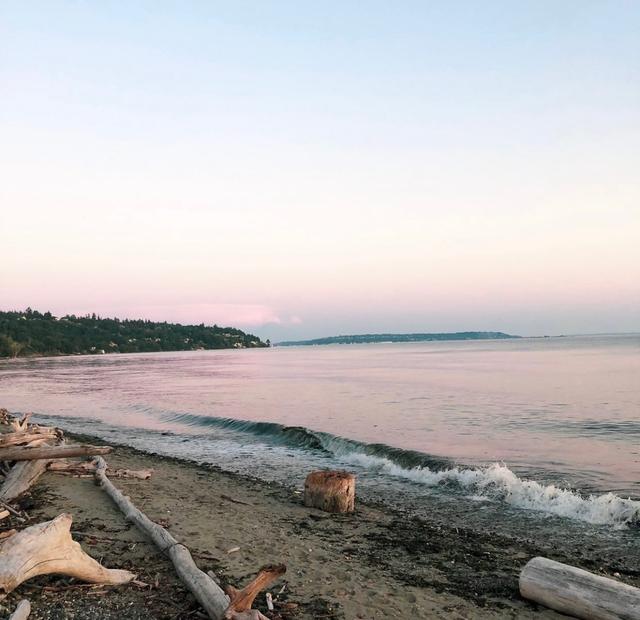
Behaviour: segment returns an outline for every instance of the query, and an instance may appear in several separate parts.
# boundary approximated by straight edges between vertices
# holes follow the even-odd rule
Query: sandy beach
[[[527,560],[543,551],[533,545],[448,527],[434,518],[433,522],[418,520],[384,508],[359,502],[355,514],[334,516],[303,506],[300,492],[215,468],[140,452],[126,447],[118,447],[108,458],[110,466],[134,469],[153,468],[155,474],[147,481],[119,479],[115,483],[152,519],[164,525],[179,540],[188,546],[201,569],[214,571],[224,584],[244,585],[263,564],[283,561],[289,570],[271,589],[277,604],[271,618],[330,619],[421,618],[558,618],[563,617],[523,601],[517,594],[517,574]],[[127,522],[93,480],[48,472],[21,503],[33,524],[67,511],[74,516],[72,532],[86,551],[109,567],[126,568],[135,572],[142,583],[116,587],[88,586],[68,578],[49,576],[28,581],[2,603],[3,613],[13,608],[18,600],[27,596],[33,604],[33,619],[91,618],[137,618],[180,619],[206,617],[176,577],[169,561]],[[638,585],[638,573],[624,575],[625,581]],[[256,606],[267,613],[264,597],[260,595]],[[1,528],[24,526],[6,519]]]

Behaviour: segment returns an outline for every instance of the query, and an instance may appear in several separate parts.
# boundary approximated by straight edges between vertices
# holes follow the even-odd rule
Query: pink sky
[[[35,10],[16,4],[7,9],[0,76],[10,97],[0,98],[0,308],[21,308],[237,325],[267,337],[313,337],[345,332],[491,330],[538,334],[640,330],[640,188],[637,171],[640,148],[640,57],[632,13],[623,18],[606,6],[568,6],[541,12],[535,5],[479,11],[428,10],[419,4],[392,12],[339,7],[335,23],[310,9],[263,8],[259,18],[251,11],[197,7],[191,12],[74,6]]]

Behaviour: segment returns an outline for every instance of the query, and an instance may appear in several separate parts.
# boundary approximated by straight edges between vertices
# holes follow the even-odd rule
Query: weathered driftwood
[[[57,446],[42,446],[38,447],[26,446],[21,446],[5,448],[0,448],[0,461],[19,461],[45,459],[51,459],[84,456],[89,456],[107,454],[111,452],[114,448],[107,446],[77,445],[61,445]]]
[[[56,473],[75,475],[95,475],[96,465],[94,461],[82,461],[78,462],[70,461],[57,460],[51,462],[48,467],[49,471]],[[107,473],[110,476],[120,478],[132,478],[145,480],[150,478],[153,473],[153,469],[132,470],[126,469],[119,469],[113,470],[109,469]]]
[[[230,598],[230,603],[224,615],[225,620],[267,620],[266,617],[257,610],[252,610],[251,607],[255,598],[262,590],[279,577],[286,572],[286,565],[271,565],[261,568],[257,576],[246,586],[240,590],[228,585],[226,591]]]
[[[63,574],[92,583],[113,584],[127,583],[135,578],[134,574],[126,570],[108,569],[104,567],[84,552],[79,544],[72,539],[70,532],[72,516],[64,513],[52,520],[31,526],[8,538],[0,546],[0,591],[8,594],[25,581],[36,576],[46,574]]]
[[[96,460],[96,478],[99,484],[125,516],[127,520],[132,522],[147,535],[158,548],[169,556],[180,578],[189,589],[211,618],[215,620],[222,620],[229,605],[229,600],[221,588],[207,575],[197,567],[188,549],[177,541],[169,532],[149,519],[146,515],[136,508],[129,498],[122,494],[107,477],[107,462],[99,456]]]
[[[0,436],[0,448],[4,448],[13,446],[24,445],[34,440],[40,439],[44,436],[52,438],[56,438],[58,435],[56,428],[42,427],[33,427],[26,431],[20,431],[7,433]]]
[[[10,516],[11,512],[10,514],[9,510],[3,509],[1,510],[0,511],[0,520],[2,520]]]
[[[18,605],[13,613],[8,620],[25,620],[29,617],[31,610],[31,606],[29,600],[23,599]]]
[[[0,501],[11,501],[19,497],[31,487],[46,470],[49,460],[33,460],[31,461],[22,461],[17,463],[9,470],[0,489]],[[44,437],[30,442],[29,447],[40,447],[47,443],[50,438]]]
[[[16,532],[15,528],[7,531],[0,532],[0,541],[5,539],[15,534]]]
[[[0,500],[7,501],[15,500],[28,490],[46,470],[48,461],[44,460],[37,460],[33,461],[23,461],[13,466],[5,478],[0,490]]]
[[[305,506],[314,507],[327,512],[336,513],[352,512],[355,507],[355,475],[344,471],[317,471],[309,474],[305,480],[304,499]]]
[[[7,419],[7,423],[12,430],[18,432],[27,430],[28,426],[28,422],[32,414],[30,413],[26,413],[20,418],[9,415]]]
[[[126,517],[145,533],[160,550],[169,556],[180,578],[213,620],[267,620],[259,611],[250,609],[253,600],[260,590],[286,571],[284,565],[264,567],[251,583],[242,590],[230,588],[231,596],[227,596],[216,581],[197,567],[187,547],[178,542],[168,531],[152,521],[133,504],[129,498],[116,488],[107,476],[108,465],[103,458],[99,457],[95,459],[96,465],[96,480]]]
[[[640,589],[564,564],[540,557],[536,557],[527,563],[521,573],[519,581],[520,592],[523,597],[534,601],[552,609],[585,620],[640,620]]]

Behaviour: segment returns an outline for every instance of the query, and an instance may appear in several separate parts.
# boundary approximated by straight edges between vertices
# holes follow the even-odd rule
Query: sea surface
[[[0,406],[16,412],[33,411],[41,421],[164,454],[212,463],[227,469],[301,488],[306,472],[317,467],[342,467],[357,472],[359,495],[417,513],[439,511],[443,519],[482,528],[497,528],[578,543],[585,535],[602,540],[622,556],[640,548],[640,334],[481,341],[348,345],[0,360]]]

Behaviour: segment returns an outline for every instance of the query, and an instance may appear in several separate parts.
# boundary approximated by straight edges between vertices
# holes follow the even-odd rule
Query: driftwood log
[[[84,456],[90,456],[108,454],[114,449],[108,446],[74,445],[67,445],[51,446],[45,445],[40,447],[26,446],[17,446],[4,448],[0,448],[0,461],[19,461],[62,458]]]
[[[52,520],[31,526],[13,535],[0,544],[0,592],[8,594],[25,581],[36,576],[46,574],[63,574],[92,583],[109,584],[113,585],[127,583],[135,578],[134,574],[126,570],[107,569],[84,552],[79,544],[72,539],[70,532],[72,516],[64,513]]]
[[[584,570],[537,556],[526,564],[520,575],[519,584],[520,592],[523,597],[534,601],[552,609],[585,620],[640,620],[640,589],[622,583],[611,579],[596,575]]]
[[[158,548],[169,556],[180,578],[189,589],[211,618],[218,620],[222,619],[229,605],[229,600],[222,589],[207,575],[197,567],[188,549],[177,541],[169,532],[149,519],[146,515],[136,508],[134,504],[116,488],[106,475],[107,462],[99,456],[96,460],[96,479],[101,487],[123,513],[128,521],[132,522],[147,535]]]
[[[0,500],[6,502],[16,499],[30,488],[46,470],[49,460],[30,460],[16,463],[8,472],[0,489]],[[48,444],[49,438],[43,437],[29,443],[27,447],[41,447]]]
[[[4,448],[14,446],[27,444],[32,441],[42,438],[44,436],[52,438],[56,438],[59,436],[57,431],[55,428],[43,427],[35,427],[25,431],[11,432],[0,435],[0,448]]]
[[[49,472],[82,476],[86,475],[93,477],[95,474],[96,466],[95,461],[73,461],[55,460],[50,463],[48,467]],[[146,480],[150,478],[153,473],[153,469],[132,470],[128,469],[119,469],[113,470],[109,469],[107,473],[110,476],[120,478],[132,478]]]
[[[264,567],[251,583],[242,590],[229,589],[231,593],[229,597],[212,578],[197,567],[187,547],[178,542],[168,531],[152,521],[133,504],[129,498],[116,488],[107,476],[108,465],[102,457],[96,457],[96,481],[122,512],[127,520],[132,522],[149,537],[158,548],[169,556],[179,577],[202,606],[212,620],[268,620],[256,610],[249,609],[259,591],[286,571],[284,565]]]
[[[31,610],[31,606],[29,600],[23,599],[18,605],[15,610],[11,615],[8,620],[26,620],[30,614]]]
[[[324,511],[334,513],[342,513],[353,512],[355,508],[355,475],[344,471],[317,471],[309,474],[305,480],[304,501],[305,506],[317,508]]]

